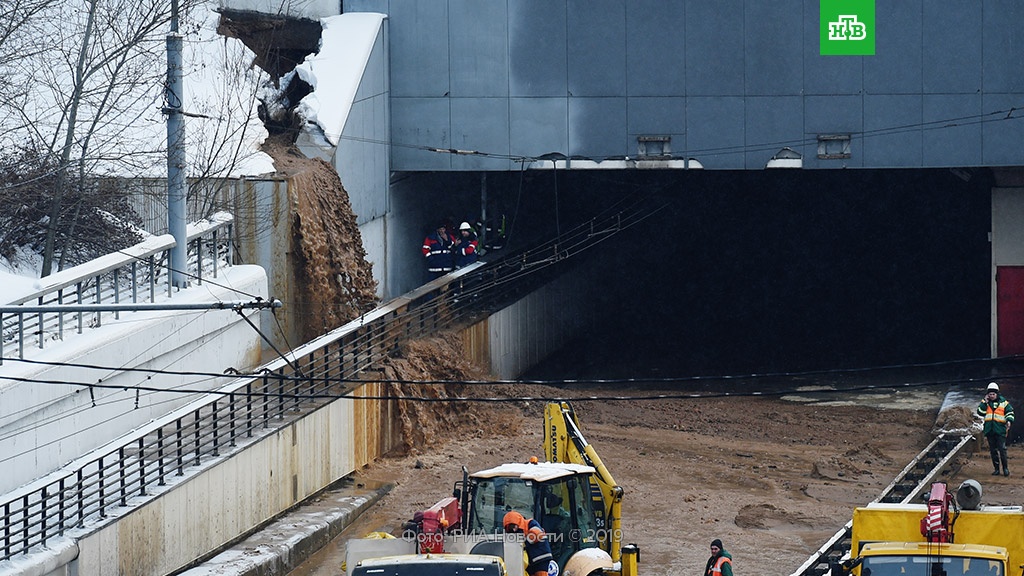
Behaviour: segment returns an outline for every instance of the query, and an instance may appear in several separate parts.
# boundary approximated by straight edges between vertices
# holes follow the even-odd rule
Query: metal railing
[[[41,287],[35,292],[11,302],[0,311],[0,363],[16,350],[18,359],[25,359],[26,346],[44,349],[48,341],[63,340],[68,330],[80,334],[87,328],[100,327],[107,318],[119,318],[119,311],[101,312],[24,312],[10,309],[20,305],[57,306],[71,304],[154,303],[165,294],[170,299],[173,294],[168,265],[170,251],[176,243],[171,235],[155,237],[129,248],[59,272],[40,280]],[[216,277],[222,267],[231,265],[233,258],[232,231],[233,217],[226,213],[217,213],[209,220],[188,226],[187,276],[199,285],[208,277]]]
[[[55,472],[0,498],[0,561],[28,552],[76,529],[83,529],[103,522],[114,508],[133,506],[214,459],[222,457],[350,392],[362,381],[360,374],[397,350],[402,342],[467,324],[518,299],[563,271],[561,264],[574,255],[638,223],[651,214],[653,209],[639,205],[595,219],[541,246],[486,263],[477,263],[443,277],[392,301],[262,367],[256,376],[234,377],[227,385],[73,462]]]

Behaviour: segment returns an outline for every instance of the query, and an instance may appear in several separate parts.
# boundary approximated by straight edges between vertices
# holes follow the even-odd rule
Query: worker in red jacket
[[[422,252],[427,264],[428,282],[454,270],[454,263],[452,251],[454,244],[454,238],[447,231],[445,223],[440,223],[434,232],[426,236],[423,243]]]
[[[524,546],[528,560],[527,572],[532,576],[547,576],[550,562],[554,559],[544,530],[536,520],[525,518],[520,512],[510,511],[503,517],[503,526],[506,533],[524,533]]]
[[[477,236],[472,227],[468,222],[463,222],[460,226],[459,233],[455,238],[454,253],[454,264],[456,269],[463,267],[476,262],[478,255],[478,241]]]

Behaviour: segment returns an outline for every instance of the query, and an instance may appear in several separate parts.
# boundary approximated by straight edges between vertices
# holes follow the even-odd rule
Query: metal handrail
[[[590,221],[554,242],[486,263],[477,263],[444,276],[387,303],[259,368],[259,376],[234,377],[230,383],[72,462],[67,465],[0,498],[0,561],[24,554],[72,531],[103,523],[113,509],[136,505],[215,459],[223,457],[356,389],[360,373],[395,352],[402,342],[466,324],[525,295],[561,272],[565,258],[608,238],[592,230],[622,231],[643,219],[640,209]]]
[[[166,297],[171,298],[173,294],[167,263],[175,241],[169,234],[151,238],[136,245],[41,279],[37,291],[8,303],[12,306],[31,304],[38,307],[71,304],[88,304],[157,302],[159,285],[161,294],[166,286]],[[18,359],[25,359],[26,344],[43,350],[50,340],[64,340],[68,321],[75,333],[82,334],[86,328],[100,327],[107,318],[120,318],[120,312],[46,312],[0,312],[0,366],[10,350],[16,347]],[[233,255],[232,235],[233,215],[221,212],[202,222],[189,225],[187,231],[188,276],[201,285],[204,278],[217,277],[221,268],[232,265]]]

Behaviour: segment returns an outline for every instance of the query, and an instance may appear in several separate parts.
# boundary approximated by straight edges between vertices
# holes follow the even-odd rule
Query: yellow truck
[[[1024,576],[1024,510],[1019,506],[984,506],[977,502],[965,507],[947,490],[944,482],[933,483],[925,504],[896,504],[874,503],[854,510],[851,531],[851,558],[843,563],[844,572],[860,576]],[[971,492],[976,490],[980,497],[980,486],[976,488],[965,483]],[[963,494],[964,486],[957,493]]]

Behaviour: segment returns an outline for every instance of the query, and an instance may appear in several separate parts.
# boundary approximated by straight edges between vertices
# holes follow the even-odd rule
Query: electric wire
[[[267,376],[283,381],[344,384],[373,382],[380,383],[423,385],[454,384],[461,385],[512,385],[525,384],[548,385],[572,385],[595,384],[599,385],[689,383],[750,380],[820,376],[835,376],[912,369],[936,368],[972,364],[993,364],[1022,359],[1024,355],[1010,355],[992,358],[983,357],[948,360],[933,362],[892,364],[871,366],[795,371],[759,372],[736,374],[664,376],[652,377],[560,379],[499,379],[477,380],[453,379],[414,379],[352,378],[317,376],[297,376],[269,372],[265,369],[253,372],[237,372],[223,373],[196,371],[184,371],[148,368],[122,368],[84,363],[44,361],[12,358],[3,360],[38,365],[68,367],[108,371],[113,370],[175,376],[198,376],[213,379],[261,378]],[[993,377],[966,379],[972,381],[991,380]],[[66,381],[70,383],[86,386],[94,383]],[[1000,375],[998,379],[1009,379],[1016,375]],[[19,381],[33,382],[33,378],[24,378]],[[132,388],[113,384],[114,388]],[[169,390],[156,388],[157,391],[164,392]],[[102,384],[102,379],[96,381],[96,385]],[[47,383],[66,382],[62,380]]]
[[[130,390],[184,394],[215,395],[230,397],[252,397],[297,400],[336,400],[341,399],[364,400],[398,400],[431,403],[456,403],[471,402],[494,403],[514,403],[526,401],[542,401],[546,402],[672,400],[698,399],[845,393],[857,391],[904,389],[967,384],[989,380],[988,376],[981,378],[968,377],[943,380],[855,385],[838,388],[816,388],[810,391],[804,386],[773,390],[753,390],[718,392],[690,392],[626,395],[490,396],[453,396],[441,398],[424,396],[366,395],[354,396],[351,392],[337,393],[315,393],[270,392],[256,391],[244,392],[220,390],[182,389],[169,390],[151,386],[135,386],[111,385],[63,380],[11,377],[8,380],[30,383],[53,385],[66,385],[107,389]],[[381,380],[380,383],[449,384],[500,383],[483,381],[423,380]],[[1014,379],[1024,377],[1024,373],[1000,375],[1003,379]],[[499,382],[506,384],[531,384],[529,380]],[[364,384],[378,380],[363,380]],[[579,383],[589,383],[592,381],[575,381]],[[571,383],[567,380],[558,384]]]

